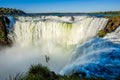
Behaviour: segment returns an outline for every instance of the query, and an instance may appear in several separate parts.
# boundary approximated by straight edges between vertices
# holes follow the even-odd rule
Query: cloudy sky
[[[15,8],[23,10],[26,12],[35,13],[39,13],[54,12],[89,12],[104,11],[116,11],[120,10],[120,0],[0,0],[0,7],[13,8]]]

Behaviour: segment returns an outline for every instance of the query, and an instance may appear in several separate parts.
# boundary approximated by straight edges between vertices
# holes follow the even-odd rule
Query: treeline
[[[120,14],[120,11],[109,11],[105,12],[94,12],[92,13],[99,14]]]
[[[25,12],[21,10],[17,9],[9,8],[5,8],[1,7],[0,10],[0,15],[16,15],[25,14]]]

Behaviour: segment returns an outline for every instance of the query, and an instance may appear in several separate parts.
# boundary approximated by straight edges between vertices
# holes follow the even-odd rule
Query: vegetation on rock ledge
[[[101,78],[82,78],[75,74],[74,74],[70,76],[62,76],[58,75],[53,72],[52,72],[46,67],[41,66],[43,65],[38,65],[34,66],[31,66],[31,67],[28,72],[24,75],[19,74],[15,75],[17,76],[9,77],[9,80],[105,80]]]
[[[116,28],[120,26],[120,16],[113,16],[109,17],[106,17],[110,19],[109,20],[107,26],[106,25],[105,29],[107,32],[111,32],[115,30],[116,30]]]
[[[120,16],[107,16],[106,18],[110,19],[109,20],[105,28],[104,29],[99,31],[98,34],[99,37],[103,37],[104,36],[108,33],[115,31],[120,25]]]

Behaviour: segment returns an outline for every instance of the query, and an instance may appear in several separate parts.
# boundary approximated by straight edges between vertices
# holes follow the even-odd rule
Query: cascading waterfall
[[[76,73],[80,76],[85,77],[101,77],[107,80],[116,80],[114,79],[120,75],[120,39],[119,35],[120,31],[120,27],[118,27],[114,32],[110,33],[107,34],[103,39],[101,38],[95,38],[84,43],[85,44],[79,45],[78,46],[74,52],[72,56],[71,60],[67,66],[63,68],[60,72],[61,75],[71,75]]]
[[[15,38],[16,43],[17,43],[23,46],[28,46],[32,44],[36,44],[35,45],[42,42],[42,41],[46,41],[47,42],[51,41],[58,44],[63,45],[74,45],[85,42],[86,41],[96,36],[97,32],[102,29],[106,26],[108,20],[104,18],[88,17],[79,17],[79,19],[75,17],[73,17],[74,19],[74,21],[70,22],[71,21],[70,17],[62,17],[62,18],[50,16],[51,21],[50,19],[49,21],[49,17],[44,18],[48,20],[44,21],[39,20],[39,16],[37,20],[32,19],[28,17],[24,18],[22,17],[17,18],[22,21],[16,21],[16,24],[14,26],[14,32],[16,37]],[[42,19],[41,17],[40,19]]]
[[[16,20],[13,28],[13,34],[9,34],[9,37],[13,40],[14,44],[15,45],[11,48],[6,49],[0,52],[0,65],[2,65],[0,69],[0,75],[2,78],[0,77],[0,79],[5,80],[3,79],[7,77],[5,76],[13,75],[19,72],[20,73],[24,72],[28,70],[31,64],[41,64],[46,66],[57,73],[59,73],[62,68],[66,65],[71,57],[73,52],[77,45],[79,45],[78,46],[95,37],[96,37],[97,34],[99,30],[103,29],[106,25],[109,19],[101,18],[86,16],[71,16],[73,17],[68,16],[64,16],[60,17],[56,16],[47,16],[27,17],[23,17],[19,16],[21,17],[16,17]],[[78,54],[78,58],[74,57],[76,58],[75,61],[73,56],[71,62],[76,63],[75,66],[77,63],[75,62],[81,55]],[[49,58],[50,56],[50,61],[46,62],[45,58],[46,54]],[[64,70],[63,70],[60,72],[64,74],[67,72]],[[88,51],[88,52],[91,51],[91,47]],[[87,47],[83,47],[83,51],[85,48]],[[79,63],[81,63],[82,64],[83,63],[79,61]]]
[[[40,54],[46,55],[50,57],[50,61],[51,61],[48,67],[56,72],[59,72],[62,68],[68,61],[72,53],[78,44],[80,44],[96,36],[98,31],[104,28],[106,25],[108,21],[108,19],[102,18],[93,17],[85,16],[80,16],[66,17],[48,16],[42,16],[40,17],[19,17],[14,26],[14,35],[15,33],[14,39],[15,44],[24,47],[22,48],[26,47],[35,46],[41,50]],[[59,69],[54,69],[52,65],[56,66],[60,64],[57,63],[62,63],[62,65],[56,68],[58,68]],[[56,59],[58,59],[62,62],[54,62],[54,58]],[[53,58],[53,62],[52,60]],[[57,61],[59,60],[55,60]]]

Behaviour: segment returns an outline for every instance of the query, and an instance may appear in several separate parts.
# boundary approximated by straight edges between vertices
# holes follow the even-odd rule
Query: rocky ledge
[[[106,18],[110,19],[109,20],[105,28],[104,29],[99,31],[98,34],[99,37],[103,37],[104,36],[108,33],[115,31],[120,25],[120,16],[112,16],[108,17],[104,17]]]

